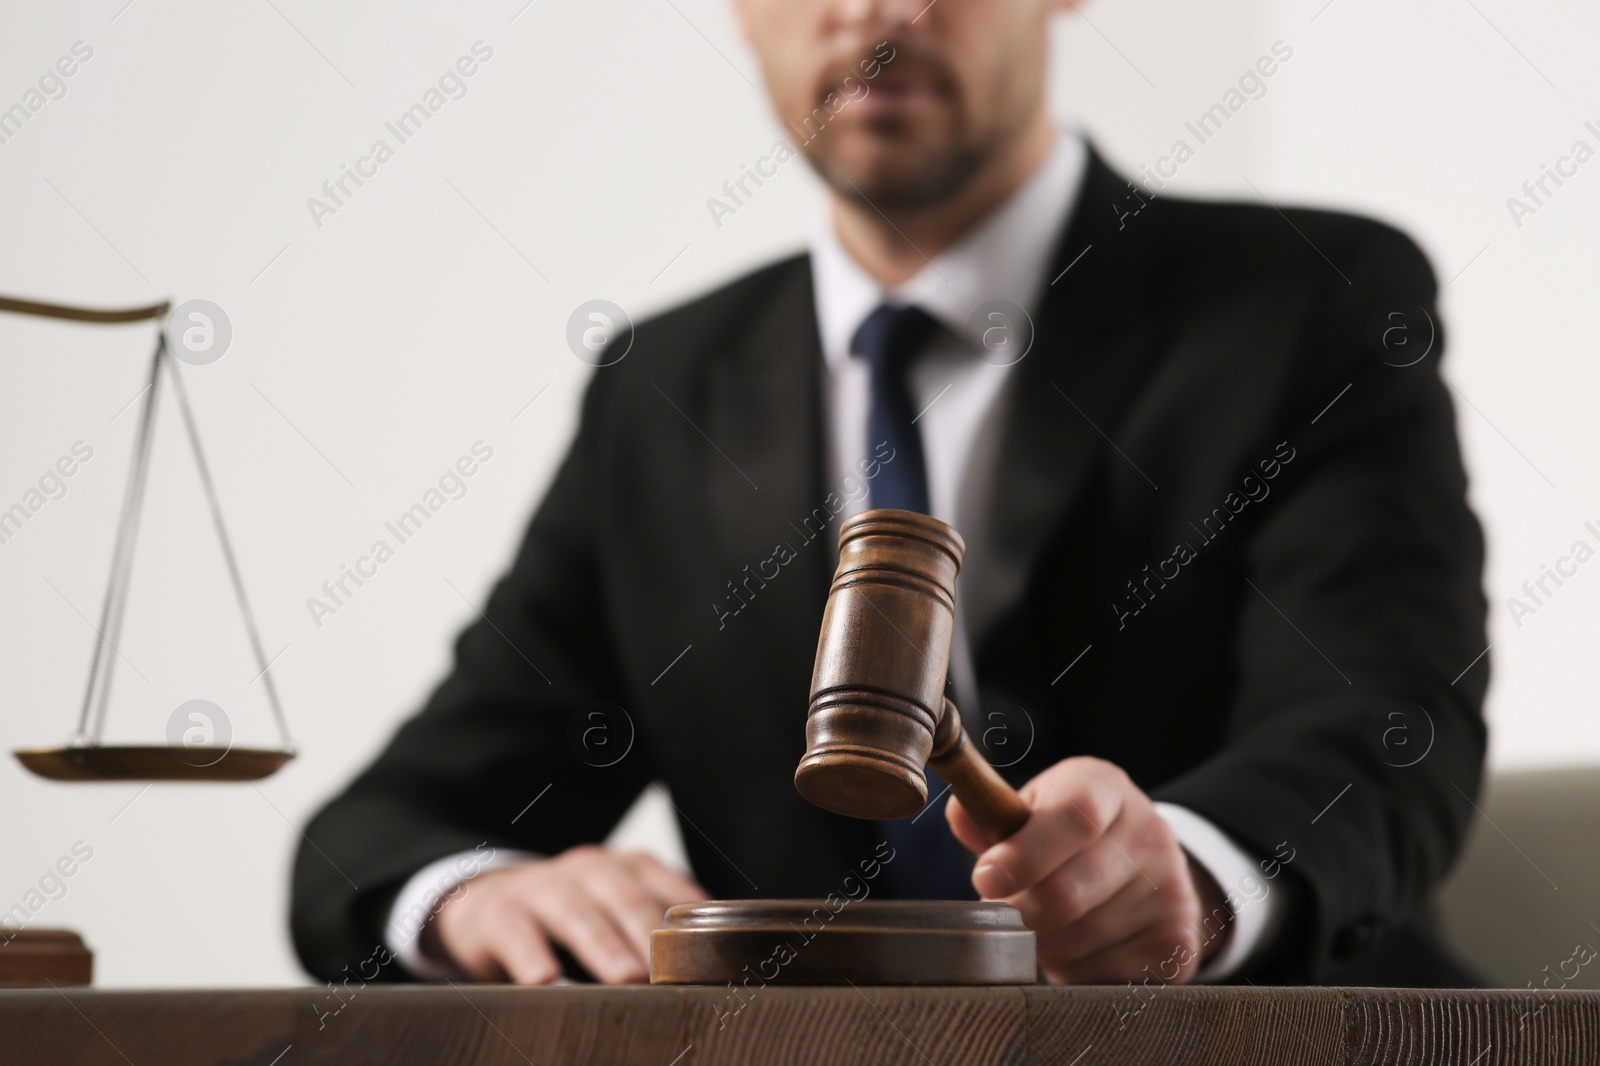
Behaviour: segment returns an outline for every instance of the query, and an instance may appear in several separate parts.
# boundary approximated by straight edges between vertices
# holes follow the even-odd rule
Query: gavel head
[[[922,513],[879,508],[858,514],[841,523],[838,564],[825,609],[815,664],[806,728],[807,750],[795,773],[796,789],[809,801],[835,813],[866,819],[895,819],[917,814],[927,803],[926,765],[941,721],[953,725],[944,697],[954,623],[954,588],[965,550],[961,536],[952,527]]]

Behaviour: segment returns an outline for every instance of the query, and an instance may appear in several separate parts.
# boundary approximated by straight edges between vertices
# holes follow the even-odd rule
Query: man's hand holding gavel
[[[952,791],[946,812],[953,832],[978,858],[972,883],[984,898],[1013,904],[1036,935],[1040,967],[1053,983],[1105,983],[1131,980],[1188,981],[1224,945],[1230,912],[1215,879],[1188,856],[1150,798],[1113,763],[1090,757],[1065,758],[1014,792],[967,739],[957,708],[944,695],[954,621],[954,586],[966,546],[957,531],[925,514],[874,509],[841,523],[840,560],[824,614],[807,723],[807,750],[796,773],[796,786],[808,799],[827,809],[856,817],[896,818],[914,815],[927,798],[923,764],[934,767]],[[905,648],[933,648],[938,654],[903,654]]]
[[[1081,757],[1065,759],[1029,781],[1018,791],[1032,813],[1017,833],[991,846],[953,794],[945,811],[953,833],[978,857],[972,882],[983,898],[1013,904],[1037,935],[1039,964],[1051,983],[1116,983],[1149,979],[1177,983],[1188,982],[1226,941],[1226,929],[1217,936],[1218,920],[1229,913],[1221,889],[1208,872],[1190,859],[1150,798],[1118,766],[1098,758]]]

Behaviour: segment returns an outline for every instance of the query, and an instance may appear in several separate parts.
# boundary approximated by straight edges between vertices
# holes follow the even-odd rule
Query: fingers
[[[541,927],[532,914],[517,908],[509,914],[504,922],[498,925],[490,945],[494,960],[504,977],[497,975],[487,978],[468,971],[476,981],[508,979],[519,985],[540,985],[552,983],[562,976],[562,968]]]
[[[660,927],[668,904],[644,885],[641,880],[626,872],[621,876],[611,876],[594,879],[588,886],[593,898],[614,925],[625,937],[637,955],[648,962],[651,931]]]
[[[1174,864],[1170,856],[1148,853],[1139,847],[1139,833],[1123,819],[1113,829],[1112,834],[1078,853],[1029,889],[1005,900],[1018,908],[1025,923],[1040,935],[1039,956],[1047,971],[1065,966],[1076,974],[1075,965],[1085,958],[1104,951],[1169,918],[1186,921],[1191,915],[1190,894],[1172,875]]]
[[[438,961],[449,961],[472,980],[480,982],[498,982],[506,979],[506,973],[499,961],[489,929],[496,923],[515,923],[517,912],[505,894],[505,883],[513,874],[513,870],[505,869],[481,874],[458,886],[458,891],[449,894],[433,919],[421,932],[424,954]]]
[[[619,854],[600,847],[580,847],[563,854],[555,862],[566,876],[559,885],[530,897],[530,906],[546,934],[572,951],[578,961],[600,981],[610,984],[640,983],[648,979],[651,931],[661,926],[666,908],[676,903],[706,898],[707,894],[697,883],[642,852]]]
[[[1040,954],[1056,966],[1069,966],[1124,942],[1162,920],[1167,914],[1168,902],[1141,881],[1127,883],[1109,899],[1074,922],[1056,927],[1057,931],[1041,938]]]
[[[648,963],[651,932],[662,925],[667,908],[675,904],[706,899],[709,894],[689,877],[671,869],[646,853],[632,852],[617,856],[623,876],[602,881],[596,885],[596,893],[601,903],[609,908],[612,918],[625,932]]]
[[[526,900],[526,905],[547,935],[568,948],[582,965],[604,984],[640,983],[648,978],[648,941],[642,952],[622,929],[619,922],[597,897],[571,883],[563,883]],[[599,885],[592,883],[586,886],[592,893]]]
[[[1035,929],[1057,929],[1074,924],[1108,905],[1113,898],[1127,891],[1132,899],[1153,891],[1142,873],[1111,842],[1102,841],[1083,850],[1048,874],[1028,890],[1006,900],[1017,907],[1025,923]]]
[[[988,842],[959,801],[952,793],[945,807],[945,816],[953,833],[961,844],[976,855],[985,851],[988,846]]]
[[[1028,783],[1021,793],[1035,813],[1015,835],[980,853],[972,882],[985,899],[1005,898],[1030,889],[1063,864],[1112,831],[1129,790],[1134,788],[1120,768],[1096,758],[1072,758],[1057,764]]]
[[[1075,758],[1058,763],[1029,782],[1020,792],[1033,813],[1016,835],[980,852],[972,881],[983,897],[1011,903],[1038,937],[1040,967],[1054,983],[1137,980],[1159,972],[1164,981],[1190,981],[1203,962],[1198,882],[1210,875],[1197,875],[1173,830],[1149,799],[1119,767],[1095,758]],[[952,830],[970,847],[981,841],[969,816],[952,801],[948,815]]]
[[[638,876],[645,889],[663,904],[663,908],[681,903],[709,899],[709,893],[693,879],[666,866],[647,853],[633,852],[621,856],[622,861]]]
[[[652,857],[637,853],[620,855],[598,846],[576,847],[552,859],[538,860],[484,874],[470,880],[441,907],[428,933],[439,945],[438,957],[448,957],[472,979],[485,982],[510,980],[522,984],[550,983],[563,975],[552,942],[565,946],[598,981],[615,985],[647,980],[651,931],[661,926],[666,908],[676,903],[706,898],[707,892],[690,878],[666,867]]]
[[[465,975],[476,982],[502,982],[508,980],[521,984],[547,984],[562,976],[560,967],[538,922],[515,897],[504,892],[504,876],[473,887],[493,891],[483,892],[469,905],[470,892],[441,910],[436,920],[445,952]]]
[[[458,934],[450,943],[449,954],[458,969],[474,982],[485,983],[498,983],[507,979],[507,973],[500,963],[490,942],[480,937],[466,938]]]

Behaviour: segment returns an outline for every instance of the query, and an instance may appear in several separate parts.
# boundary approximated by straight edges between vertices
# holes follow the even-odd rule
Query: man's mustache
[[[910,85],[925,86],[942,95],[953,95],[956,85],[954,74],[942,58],[901,40],[889,39],[829,61],[819,76],[815,93],[815,103],[823,106],[831,95],[859,99],[876,87],[889,87]]]

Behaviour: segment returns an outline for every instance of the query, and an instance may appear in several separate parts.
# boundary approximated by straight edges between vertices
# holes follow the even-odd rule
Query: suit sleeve
[[[358,972],[366,979],[402,979],[407,975],[384,946],[387,913],[401,885],[426,864],[453,853],[512,849],[547,854],[603,839],[653,776],[649,753],[619,706],[626,703],[602,600],[593,513],[606,374],[601,369],[587,388],[579,430],[528,530],[512,565],[455,643],[453,667],[419,713],[404,724],[372,765],[317,814],[305,831],[294,865],[291,910],[292,939],[302,963],[311,974],[335,980]]]
[[[1207,817],[1261,858],[1262,883],[1296,902],[1293,918],[1263,975],[1283,982],[1315,980],[1333,964],[1357,957],[1416,911],[1453,862],[1473,813],[1487,740],[1481,710],[1488,674],[1482,534],[1468,504],[1451,399],[1438,371],[1439,346],[1414,366],[1388,366],[1366,344],[1372,314],[1399,300],[1422,306],[1436,325],[1434,277],[1417,247],[1394,231],[1381,227],[1351,268],[1351,286],[1307,300],[1302,342],[1286,380],[1282,437],[1295,456],[1279,477],[1242,554],[1233,651],[1236,682],[1221,752],[1155,793]]]

